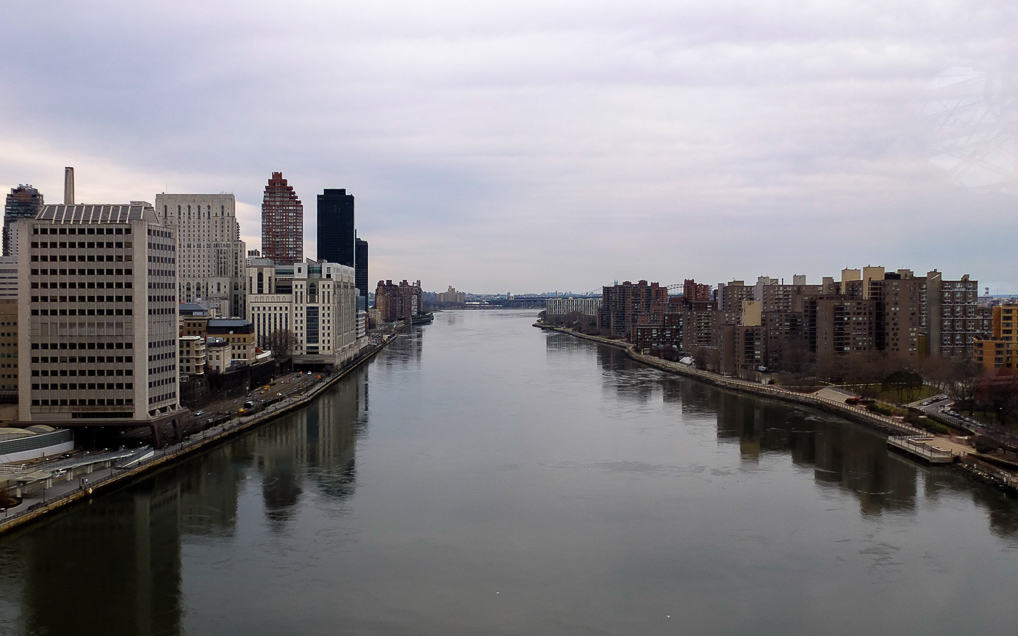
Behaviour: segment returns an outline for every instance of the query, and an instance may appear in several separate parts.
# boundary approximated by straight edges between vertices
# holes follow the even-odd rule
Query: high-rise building
[[[656,282],[648,284],[647,280],[641,280],[635,284],[629,281],[611,286],[603,286],[602,301],[598,322],[600,327],[609,331],[612,337],[631,339],[635,337],[635,329],[638,324],[649,324],[661,321],[668,305],[667,288]]]
[[[354,196],[346,193],[346,189],[326,189],[317,198],[317,259],[351,267],[355,266],[355,225]]]
[[[240,238],[240,231],[236,216],[236,202],[233,194],[156,194],[156,213],[167,227],[175,228],[177,237],[178,302],[201,302],[222,317],[243,316],[245,309],[245,244]]]
[[[178,334],[176,280],[176,238],[174,230],[163,225],[150,203],[71,205],[45,205],[36,218],[19,220],[19,296],[18,369],[19,420],[61,426],[128,426],[151,425],[156,432],[160,423],[174,423],[182,416],[178,396]]]
[[[363,299],[366,307],[367,297],[369,292],[368,285],[369,278],[368,265],[368,242],[357,237],[355,251],[355,277],[356,285],[360,295]]]
[[[282,172],[273,172],[264,190],[262,209],[262,241],[261,252],[263,257],[271,259],[277,264],[290,264],[303,262],[303,207],[293,188],[282,176]]]
[[[34,218],[42,208],[44,201],[43,195],[36,189],[30,185],[20,185],[7,194],[4,211],[2,247],[4,256],[16,256],[17,239],[12,235],[15,230],[15,222],[21,218]]]

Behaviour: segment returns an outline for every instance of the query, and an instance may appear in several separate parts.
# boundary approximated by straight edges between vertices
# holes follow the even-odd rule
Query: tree
[[[265,340],[262,347],[271,350],[276,359],[282,360],[292,357],[293,351],[296,343],[296,339],[292,331],[284,329],[278,329],[270,334]]]
[[[898,401],[903,403],[912,399],[921,389],[923,385],[923,378],[919,373],[905,369],[895,371],[885,377],[882,383],[882,390],[885,392],[896,391],[898,396]]]

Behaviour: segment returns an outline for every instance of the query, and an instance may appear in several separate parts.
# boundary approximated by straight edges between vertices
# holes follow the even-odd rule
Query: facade
[[[943,279],[940,272],[933,270],[927,274],[926,305],[928,321],[929,346],[930,354],[959,359],[971,357],[975,340],[987,339],[992,334],[992,318],[980,310],[978,299],[978,281],[970,280],[968,275],[964,275],[960,280],[949,281]]]
[[[354,357],[363,344],[357,334],[357,300],[353,268],[335,263],[309,261],[288,266],[274,266],[261,259],[249,261],[248,278],[253,290],[248,297],[248,314],[251,318],[255,339],[262,348],[269,349],[281,340],[279,334],[292,334],[292,352],[296,361],[307,363],[340,364]]]
[[[975,361],[986,370],[1001,368],[1018,369],[1018,304],[1006,304],[992,307],[992,323],[991,334],[989,338],[978,339],[973,343]]]
[[[209,337],[206,342],[206,365],[210,373],[226,373],[229,369],[232,363],[232,358],[231,347],[224,338],[218,337]]]
[[[631,341],[635,336],[635,327],[640,324],[652,324],[660,321],[668,306],[667,288],[657,283],[649,283],[644,279],[635,284],[629,281],[611,286],[603,286],[602,303],[599,315],[599,324],[602,329],[607,329],[612,337],[620,337]]]
[[[841,297],[837,298],[821,298],[817,304],[817,363],[820,368],[829,370],[836,360],[845,357],[875,350],[875,303],[871,300],[857,299]]]
[[[227,346],[226,354],[228,358],[227,366],[253,364],[256,358],[256,338],[253,323],[245,319],[231,318],[211,319],[207,322],[207,338],[213,338],[224,341]]]
[[[0,402],[13,402],[17,400],[18,390],[18,303],[16,298],[0,298]]]
[[[369,245],[367,241],[357,238],[355,244],[355,283],[359,293],[363,300],[365,311],[367,306],[367,299],[369,291],[369,272],[368,268],[369,250]]]
[[[2,245],[3,249],[3,256],[12,256],[16,259],[17,237],[12,235],[16,228],[16,220],[23,218],[34,218],[42,208],[44,204],[44,197],[38,190],[29,185],[20,185],[9,192],[6,197],[4,213]]]
[[[422,290],[419,279],[415,284],[411,285],[405,279],[397,285],[390,280],[379,281],[376,288],[375,305],[378,310],[379,320],[383,322],[393,322],[401,320],[409,321],[423,311]]]
[[[17,298],[18,290],[18,265],[16,256],[4,256],[0,258],[0,299],[5,298]]]
[[[564,316],[573,312],[586,316],[597,317],[600,311],[602,304],[602,299],[598,298],[573,298],[548,298],[546,306],[546,311],[548,316]],[[443,294],[439,293],[439,302],[444,304]],[[456,292],[458,295],[465,296],[462,292]],[[450,291],[455,292],[451,287]]]
[[[214,308],[220,316],[242,316],[245,309],[245,244],[240,238],[240,231],[236,216],[235,196],[231,194],[163,194],[156,194],[156,211],[164,225],[174,228],[177,234],[178,284],[179,302],[186,303],[201,301]]]
[[[19,420],[64,425],[129,425],[152,424],[179,416],[176,233],[162,224],[150,203],[134,202],[127,204],[83,205],[45,205],[36,218],[19,220],[19,321],[18,350]]]
[[[355,255],[356,249],[354,196],[346,193],[346,189],[326,189],[317,198],[317,260],[354,267],[356,260]]]
[[[204,340],[207,336],[207,325],[209,320],[214,317],[206,307],[193,303],[181,303],[178,308],[179,324],[179,336],[199,336]]]
[[[281,172],[273,172],[264,190],[262,208],[262,238],[261,253],[263,257],[273,260],[276,264],[290,264],[303,262],[303,206],[293,189],[283,177]]]
[[[180,376],[191,375],[203,375],[207,364],[205,338],[195,335],[190,336],[180,336],[178,340]]]

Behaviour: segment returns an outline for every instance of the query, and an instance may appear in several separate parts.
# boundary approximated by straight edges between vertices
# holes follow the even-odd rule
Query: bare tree
[[[264,348],[271,350],[276,359],[287,359],[291,357],[296,343],[296,339],[292,331],[284,329],[279,329],[274,331],[265,339]]]

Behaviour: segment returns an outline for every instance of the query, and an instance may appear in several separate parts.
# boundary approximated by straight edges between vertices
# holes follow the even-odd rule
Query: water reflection
[[[238,503],[250,474],[259,480],[266,524],[275,535],[286,534],[302,498],[311,490],[337,502],[352,496],[356,486],[355,440],[367,430],[368,369],[362,369],[343,380],[313,404],[245,436],[123,490],[76,507],[48,522],[0,540],[0,555],[7,556],[0,582],[0,591],[9,602],[0,616],[0,633],[59,634],[88,633],[125,634],[175,634],[181,630],[181,545],[189,537],[220,539],[234,536],[237,531]]]
[[[560,334],[547,337],[549,353],[595,348],[597,363],[602,371],[602,386],[620,399],[646,405],[660,392],[663,403],[679,406],[683,414],[716,416],[717,437],[720,442],[737,444],[743,462],[753,466],[769,453],[789,455],[796,466],[813,467],[814,480],[821,486],[834,486],[854,496],[864,516],[876,516],[888,511],[914,511],[920,472],[926,470],[888,452],[883,437],[861,426],[845,422],[821,413],[775,401],[760,399],[718,389],[707,384],[662,373],[635,362],[622,351],[605,346],[596,347],[581,340]]]

